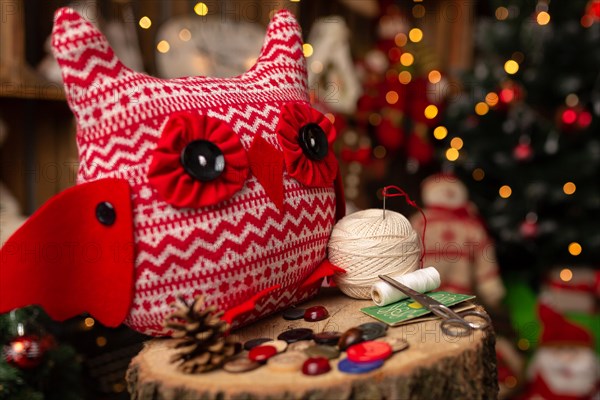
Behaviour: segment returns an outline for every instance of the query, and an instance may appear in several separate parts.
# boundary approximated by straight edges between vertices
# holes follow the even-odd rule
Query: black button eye
[[[96,217],[100,223],[104,225],[109,226],[113,225],[116,219],[116,213],[112,204],[108,202],[102,202],[97,205],[96,210]]]
[[[311,159],[317,161],[324,159],[328,153],[328,143],[326,135],[322,128],[318,125],[314,123],[310,123],[301,127],[299,131],[299,143],[305,155]]]
[[[223,172],[225,168],[225,159],[220,148],[213,143],[205,140],[197,140],[189,143],[183,150],[181,154],[181,162],[185,170],[189,175],[198,180],[204,182],[213,180],[219,177]]]

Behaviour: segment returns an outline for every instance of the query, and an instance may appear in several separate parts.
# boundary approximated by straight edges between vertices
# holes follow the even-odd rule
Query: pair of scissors
[[[459,315],[443,304],[428,296],[420,293],[410,288],[390,277],[386,275],[379,275],[379,278],[405,294],[436,315],[442,318],[441,329],[443,333],[449,336],[467,336],[474,330],[481,330],[486,328],[491,324],[491,320],[487,314],[479,311],[473,310],[464,312]],[[476,322],[467,321],[463,318],[468,315],[475,318]]]

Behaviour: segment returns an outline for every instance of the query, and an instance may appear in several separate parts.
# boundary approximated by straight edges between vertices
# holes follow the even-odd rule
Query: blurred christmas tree
[[[58,343],[54,336],[49,329],[55,324],[38,308],[29,307],[16,310],[8,314],[0,315],[0,340],[2,356],[0,360],[0,399],[23,400],[53,399],[67,400],[83,398],[83,391],[81,385],[80,365],[75,351],[71,346]]]
[[[446,144],[442,155],[470,187],[471,194],[497,240],[499,259],[504,272],[515,272],[531,282],[542,282],[551,268],[563,266],[566,272],[560,278],[567,283],[570,279],[570,268],[582,266],[595,268],[600,257],[600,231],[597,224],[600,219],[600,2],[596,0],[544,1],[509,0],[491,2],[493,17],[481,23],[476,34],[477,58],[473,73],[463,78],[464,92],[451,101],[443,126],[436,128],[433,135]]]

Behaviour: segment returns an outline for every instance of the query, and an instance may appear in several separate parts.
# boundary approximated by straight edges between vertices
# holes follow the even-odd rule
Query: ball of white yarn
[[[406,217],[396,212],[386,210],[384,217],[382,209],[368,209],[351,214],[340,220],[334,227],[328,245],[328,257],[330,262],[346,270],[346,274],[335,274],[334,279],[337,286],[348,296],[361,299],[369,299],[372,285],[380,281],[378,274],[401,275],[414,271],[419,267],[421,256],[421,243],[418,235]]]

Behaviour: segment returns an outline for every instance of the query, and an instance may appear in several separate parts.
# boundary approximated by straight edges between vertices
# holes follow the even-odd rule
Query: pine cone
[[[169,329],[173,330],[174,343],[173,348],[180,350],[171,357],[170,361],[178,364],[177,368],[181,371],[187,373],[200,373],[210,371],[219,367],[226,361],[241,350],[241,344],[225,334],[230,328],[229,324],[221,319],[224,313],[213,306],[206,308],[203,296],[197,296],[189,306],[182,297],[177,302],[172,305],[174,309],[173,313],[165,319],[164,326]]]

